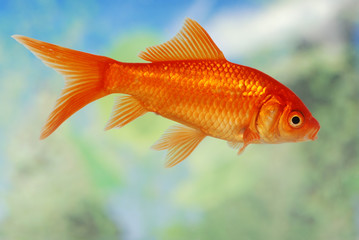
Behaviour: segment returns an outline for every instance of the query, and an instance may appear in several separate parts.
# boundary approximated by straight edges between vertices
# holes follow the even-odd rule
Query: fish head
[[[319,122],[315,119],[307,108],[297,96],[284,102],[283,97],[271,96],[262,106],[258,114],[256,126],[259,133],[264,142],[271,143],[296,142],[312,140],[317,140],[317,134],[320,128]]]

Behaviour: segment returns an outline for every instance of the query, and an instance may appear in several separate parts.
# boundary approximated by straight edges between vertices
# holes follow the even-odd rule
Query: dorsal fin
[[[189,60],[226,60],[223,54],[213,41],[207,32],[195,21],[187,17],[182,28],[175,37],[168,41],[160,45],[150,47],[146,49],[146,51],[140,53],[139,57],[147,61],[154,62],[168,61]]]

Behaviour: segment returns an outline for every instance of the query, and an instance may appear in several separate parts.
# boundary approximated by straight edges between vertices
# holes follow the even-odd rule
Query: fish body
[[[240,130],[249,125],[254,115],[256,116],[259,110],[260,104],[275,89],[282,85],[261,72],[251,68],[231,63],[225,60],[219,61],[214,60],[198,61],[193,61],[180,61],[138,64],[126,63],[116,63],[111,66],[110,75],[114,77],[108,80],[107,90],[112,93],[126,93],[138,99],[147,111],[156,113],[167,118],[202,131],[206,135],[231,141],[243,142],[243,134]],[[124,76],[124,81],[118,81],[118,76]]]
[[[276,143],[314,140],[320,128],[319,124],[299,98],[287,87],[259,70],[227,61],[205,30],[196,22],[190,19],[186,19],[184,26],[173,39],[161,45],[148,48],[138,56],[150,63],[124,63],[105,57],[90,54],[61,47],[22,36],[13,37],[27,47],[47,65],[55,69],[66,77],[66,85],[55,107],[42,131],[41,138],[46,138],[70,116],[89,103],[110,94],[120,94],[115,105],[106,129],[121,127],[148,112],[152,112],[182,124],[169,128],[152,148],[159,150],[168,150],[166,167],[171,167],[185,159],[207,135],[225,140],[240,153],[251,143]]]

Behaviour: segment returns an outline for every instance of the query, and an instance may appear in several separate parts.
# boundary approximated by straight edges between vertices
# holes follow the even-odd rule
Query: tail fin
[[[104,88],[105,73],[110,63],[115,62],[115,60],[105,57],[90,54],[65,48],[23,36],[15,35],[12,37],[29,49],[32,53],[42,60],[45,64],[65,76],[65,86],[60,97],[58,99],[54,108],[41,132],[40,140],[47,137],[53,132],[68,118],[77,111],[89,103],[107,95]]]

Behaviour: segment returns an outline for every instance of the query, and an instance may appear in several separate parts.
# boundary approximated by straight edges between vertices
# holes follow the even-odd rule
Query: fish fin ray
[[[245,144],[242,142],[232,142],[228,141],[227,143],[229,146],[230,147],[234,149],[239,149]]]
[[[104,84],[105,72],[109,63],[117,61],[109,58],[73,50],[27,37],[18,35],[13,35],[12,37],[27,48],[45,64],[65,76],[65,86],[60,96],[57,100],[55,107],[48,118],[46,123],[42,130],[40,139],[43,139],[47,137],[53,132],[68,118],[77,111],[89,103],[107,95],[104,90]]]
[[[168,168],[175,166],[189,156],[198,145],[202,141],[206,135],[202,132],[196,129],[188,127],[181,125],[175,125],[166,130],[166,131],[156,143],[152,147],[153,149],[158,150],[168,150],[166,157],[166,161],[165,166]]]
[[[148,111],[142,106],[141,102],[132,96],[128,95],[122,95],[116,98],[115,104],[112,111],[110,119],[106,125],[105,130],[109,130],[109,129],[122,127],[139,117],[145,114]]]
[[[240,148],[239,146],[239,149],[237,153],[238,156],[239,154],[240,156],[241,152],[242,154],[245,149],[249,144],[245,145],[247,144],[243,144]]]
[[[144,51],[139,54],[139,57],[147,61],[153,62],[168,61],[191,60],[226,60],[223,54],[221,51],[216,45],[204,28],[200,26],[197,22],[187,17],[182,28],[177,34],[177,35],[170,40],[160,45],[149,47]]]

